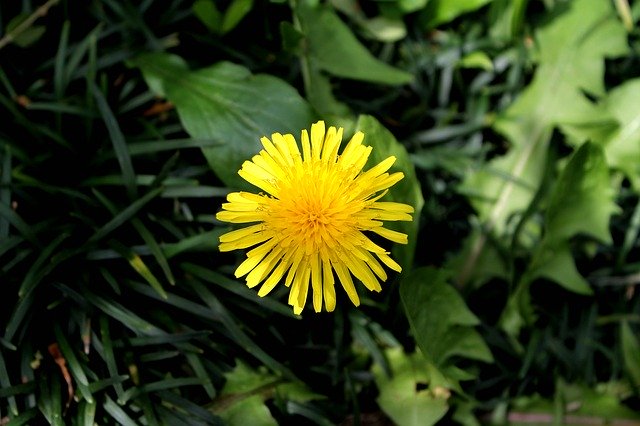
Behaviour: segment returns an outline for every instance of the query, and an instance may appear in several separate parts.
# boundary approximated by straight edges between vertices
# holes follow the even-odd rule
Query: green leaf
[[[250,12],[253,6],[253,0],[233,0],[225,12],[224,15],[221,26],[221,32],[222,34],[226,33],[235,28],[245,15]]]
[[[397,4],[402,11],[406,13],[414,12],[422,9],[426,6],[429,0],[397,0]]]
[[[483,69],[487,71],[492,71],[494,67],[492,61],[488,55],[484,52],[480,51],[474,51],[462,57],[458,63],[458,66],[464,68],[476,68]]]
[[[534,257],[524,278],[525,282],[530,282],[537,278],[544,278],[557,283],[566,289],[575,293],[586,295],[590,295],[594,293],[585,278],[580,274],[575,265],[569,244],[548,245],[544,244],[536,250]]]
[[[407,29],[403,21],[399,19],[392,19],[382,16],[378,16],[370,19],[362,20],[360,24],[369,36],[379,41],[390,43],[396,42],[403,39],[407,36]]]
[[[522,92],[514,103],[498,116],[493,127],[510,141],[510,147],[506,155],[492,160],[484,167],[471,173],[466,177],[460,190],[470,196],[471,201],[487,231],[492,231],[499,236],[504,235],[509,218],[527,209],[539,187],[543,177],[553,128],[563,123],[580,122],[585,115],[592,116],[595,108],[584,94],[602,95],[604,91],[604,59],[624,54],[628,50],[625,31],[613,12],[610,2],[605,0],[575,0],[538,31],[535,38],[539,54],[539,63],[532,81]],[[482,251],[486,239],[478,237],[462,269],[461,282],[473,276],[472,272],[476,265],[478,253]]]
[[[569,290],[582,294],[591,294],[592,292],[586,280],[580,276],[576,269],[570,252],[569,241],[578,234],[588,236],[609,245],[612,241],[609,229],[610,216],[619,210],[614,201],[614,197],[609,178],[609,172],[604,154],[601,148],[591,143],[585,143],[573,154],[557,181],[550,198],[545,217],[545,232],[543,240],[537,248],[530,266],[525,277],[530,280],[540,277],[551,279]]]
[[[620,322],[620,337],[622,345],[622,353],[625,367],[633,383],[636,387],[640,387],[640,341],[637,335],[633,331],[630,325],[625,321]]]
[[[431,28],[451,21],[463,14],[473,11],[491,2],[493,0],[457,0],[453,1],[449,0],[430,0],[423,12],[424,21],[424,25]]]
[[[278,424],[272,416],[264,402],[277,396],[286,400],[303,401],[322,397],[310,391],[303,383],[286,381],[270,373],[263,367],[254,370],[237,358],[235,369],[225,374],[226,381],[219,398],[215,400],[213,410],[223,418],[229,426],[252,424],[269,426]]]
[[[413,80],[412,74],[405,72],[377,59],[354,35],[349,28],[338,16],[331,7],[323,5],[312,6],[306,1],[301,1],[296,11],[301,23],[302,31],[306,37],[308,48],[308,59],[315,66],[335,76],[378,83],[395,85],[406,84]]]
[[[251,190],[255,189],[236,174],[242,164],[260,151],[259,139],[263,136],[271,136],[273,132],[291,133],[298,137],[302,129],[307,128],[314,119],[311,109],[295,89],[282,80],[270,75],[252,75],[247,68],[228,62],[220,62],[203,69],[191,71],[183,60],[177,56],[163,53],[155,53],[139,56],[131,63],[140,68],[149,87],[159,95],[165,96],[175,105],[182,124],[191,137],[198,139],[210,139],[220,142],[219,146],[202,148],[211,168],[226,185],[233,188]]]
[[[553,244],[564,241],[578,234],[588,235],[605,244],[610,244],[612,241],[609,229],[609,221],[612,214],[620,210],[614,203],[614,193],[611,187],[609,172],[604,154],[601,148],[591,143],[585,143],[574,153],[556,183],[549,202],[545,219],[545,239],[547,244]]]
[[[542,278],[552,281],[572,292],[590,296],[593,292],[589,284],[576,268],[570,245],[571,239],[579,235],[588,236],[606,244],[611,243],[609,224],[611,215],[619,209],[614,202],[614,194],[610,186],[609,173],[604,154],[599,146],[591,143],[585,143],[573,154],[555,184],[551,194],[545,217],[544,237],[535,249],[530,263],[515,290],[509,297],[506,308],[500,320],[501,327],[511,336],[516,336],[524,324],[531,323],[535,318],[530,304],[529,287],[535,279]]]
[[[408,204],[414,207],[413,222],[388,222],[389,227],[407,234],[409,242],[407,245],[394,245],[393,253],[400,265],[408,271],[413,263],[419,224],[420,215],[424,202],[420,185],[416,175],[414,167],[404,146],[398,142],[391,132],[387,129],[374,117],[367,115],[361,115],[356,124],[356,130],[363,132],[365,136],[364,143],[373,147],[367,166],[370,167],[381,162],[390,156],[396,156],[396,161],[390,172],[400,171],[404,174],[404,178],[390,189],[384,200]]]
[[[29,46],[38,41],[46,31],[46,27],[39,25],[32,25],[22,31],[13,38],[13,42],[20,47],[24,48]],[[25,21],[30,15],[27,13],[22,13],[12,18],[9,22],[4,33],[9,34]]]
[[[115,116],[111,110],[104,96],[96,84],[92,83],[90,87],[106,126],[121,169],[124,183],[130,197],[135,198],[137,190],[135,182],[135,174],[130,155],[128,151],[126,141]]]
[[[448,360],[453,356],[459,356],[491,363],[494,359],[486,344],[478,333],[472,327],[478,324],[479,320],[467,307],[463,299],[458,293],[447,281],[451,275],[448,271],[441,270],[429,267],[423,267],[414,270],[404,276],[400,284],[400,297],[414,337],[422,352],[439,368],[446,365]]]
[[[211,32],[220,32],[222,20],[222,15],[217,8],[213,0],[198,0],[193,4],[192,8],[195,15]]]
[[[436,424],[446,413],[449,407],[448,400],[450,393],[448,389],[432,385],[433,378],[430,373],[433,369],[427,360],[418,353],[408,355],[403,352],[401,348],[393,348],[386,351],[392,371],[391,377],[387,376],[378,364],[374,364],[373,371],[375,380],[379,390],[379,395],[376,400],[382,409],[393,421],[397,426],[427,426]]]
[[[239,400],[227,409],[218,413],[228,426],[242,426],[246,425],[267,426],[277,426],[278,424],[259,395],[253,395]]]
[[[595,141],[602,145],[606,155],[607,161],[610,166],[623,172],[630,181],[635,191],[640,191],[640,112],[636,106],[640,95],[640,79],[632,79],[613,89],[603,101],[604,108],[617,122],[619,126],[614,132],[607,137]]]

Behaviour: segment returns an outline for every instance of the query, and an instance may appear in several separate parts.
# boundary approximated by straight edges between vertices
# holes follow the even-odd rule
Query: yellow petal
[[[387,239],[400,244],[408,244],[408,238],[406,234],[396,231],[391,230],[383,227],[378,227],[374,228],[369,229],[375,233]]]

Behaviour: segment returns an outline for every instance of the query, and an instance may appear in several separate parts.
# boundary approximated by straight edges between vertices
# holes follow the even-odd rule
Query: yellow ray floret
[[[358,131],[339,154],[344,129],[332,127],[326,130],[323,120],[311,125],[311,131],[302,130],[300,148],[293,135],[274,133],[271,138],[263,137],[261,141],[264,149],[243,165],[238,175],[266,193],[235,192],[230,194],[217,216],[217,220],[248,225],[220,236],[220,251],[252,248],[235,271],[236,277],[244,277],[249,288],[261,285],[257,295],[264,297],[281,282],[290,289],[288,302],[299,315],[305,306],[310,286],[314,311],[321,312],[323,304],[328,312],[336,307],[335,278],[356,306],[360,303],[353,279],[357,278],[368,290],[380,292],[382,288],[380,282],[388,279],[383,265],[399,273],[402,267],[389,256],[389,252],[372,241],[367,235],[375,234],[396,243],[407,244],[407,235],[384,227],[384,221],[411,221],[414,210],[410,205],[394,202],[378,201],[390,187],[403,178],[403,173],[387,173],[397,159],[393,155],[366,171],[362,171],[373,149],[363,144],[364,134]]]

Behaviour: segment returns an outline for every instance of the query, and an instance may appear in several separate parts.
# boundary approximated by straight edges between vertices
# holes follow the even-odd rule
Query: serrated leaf
[[[361,115],[356,124],[356,130],[362,131],[365,136],[364,143],[374,148],[369,159],[367,168],[377,164],[390,156],[396,156],[396,161],[391,171],[400,171],[404,173],[404,178],[393,187],[385,197],[384,200],[408,204],[414,207],[413,222],[404,222],[390,223],[389,226],[396,230],[407,234],[409,242],[407,245],[394,245],[393,250],[396,259],[405,270],[409,269],[413,262],[419,225],[419,216],[424,203],[420,184],[416,176],[414,167],[404,146],[398,142],[391,132],[387,129],[374,117],[367,115]]]
[[[640,190],[640,112],[637,107],[637,101],[640,97],[640,79],[634,79],[626,82],[612,90],[603,102],[604,109],[618,122],[619,127],[607,137],[594,140],[603,146],[606,155],[607,161],[610,166],[623,172],[629,180],[636,191]]]
[[[553,189],[546,212],[544,237],[533,253],[532,259],[515,290],[510,296],[500,321],[501,326],[510,336],[517,336],[522,326],[533,321],[534,317],[530,303],[529,288],[534,279],[542,278],[552,281],[572,292],[590,296],[593,292],[589,284],[576,268],[569,241],[577,235],[585,235],[596,239],[605,244],[611,242],[609,227],[610,216],[618,210],[613,200],[614,195],[610,185],[608,168],[601,147],[591,143],[584,143],[572,156],[559,177]]]
[[[581,275],[577,269],[568,243],[550,246],[546,245],[536,250],[534,258],[524,279],[528,282],[530,282],[537,278],[544,278],[557,283],[568,290],[578,294],[589,295],[594,293],[585,278]]]
[[[435,369],[418,353],[407,355],[399,348],[387,349],[386,353],[393,374],[389,378],[379,365],[375,364],[373,368],[374,377],[379,390],[377,401],[381,408],[393,421],[397,426],[427,426],[436,424],[446,413],[449,409],[448,400],[450,393],[448,389],[433,385],[433,376],[429,373]]]
[[[580,122],[584,115],[593,116],[594,106],[583,93],[598,95],[604,94],[604,59],[623,54],[628,50],[625,31],[613,12],[610,2],[603,0],[577,0],[566,4],[566,8],[557,7],[558,14],[545,26],[536,32],[536,43],[539,63],[532,81],[509,108],[499,115],[494,125],[494,129],[505,136],[511,144],[507,154],[489,162],[485,167],[468,175],[461,187],[462,191],[469,194],[473,205],[484,224],[484,228],[495,233],[499,236],[503,235],[509,218],[528,207],[542,180],[547,159],[549,144],[553,128],[563,123]],[[470,276],[486,240],[480,238],[465,263],[463,278]]]
[[[301,23],[302,31],[306,35],[308,60],[315,66],[335,76],[378,83],[396,85],[410,83],[413,78],[412,74],[394,67],[376,58],[354,35],[348,27],[329,6],[321,5],[312,6],[307,1],[301,1],[296,11]]]
[[[183,60],[177,56],[163,53],[152,53],[137,57],[131,64],[141,69],[149,87],[159,95],[166,96],[175,106],[183,126],[193,138],[219,140],[220,146],[202,148],[211,168],[226,185],[233,188],[250,190],[255,189],[236,174],[242,163],[260,151],[259,137],[269,136],[274,132],[291,133],[298,138],[302,129],[307,128],[314,118],[311,108],[295,89],[284,81],[271,75],[253,75],[247,68],[228,62],[219,62],[207,68],[191,71]]]
[[[457,355],[486,362],[493,362],[492,355],[483,339],[472,327],[478,324],[479,320],[467,307],[463,299],[453,287],[447,282],[451,275],[448,271],[441,270],[429,267],[423,267],[414,270],[404,276],[400,284],[400,296],[415,339],[422,352],[439,368],[445,365],[451,356]]]
[[[219,398],[214,401],[214,410],[229,426],[250,424],[263,425],[277,425],[265,403],[269,399],[273,398],[276,394],[282,398],[298,401],[302,401],[319,398],[320,396],[311,392],[303,383],[286,381],[263,368],[253,369],[237,358],[235,368],[229,372],[225,374],[226,381]]]
[[[576,235],[581,234],[589,236],[605,244],[612,243],[609,227],[610,216],[619,209],[614,202],[614,195],[609,178],[609,172],[604,154],[601,148],[591,143],[585,143],[574,153],[556,183],[548,205],[545,220],[545,239],[547,244],[556,244],[567,240]]]
[[[591,143],[585,143],[573,154],[557,181],[551,194],[545,217],[545,233],[542,241],[537,248],[526,274],[528,280],[543,277],[553,280],[567,289],[582,294],[592,294],[591,290],[585,279],[581,277],[576,269],[568,242],[577,235],[589,236],[605,244],[611,243],[609,224],[611,215],[619,209],[614,202],[614,194],[610,185],[608,166],[601,148]]]

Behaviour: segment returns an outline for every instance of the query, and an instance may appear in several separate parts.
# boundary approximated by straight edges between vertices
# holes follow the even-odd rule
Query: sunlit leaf
[[[607,161],[610,166],[623,172],[636,190],[640,190],[640,112],[635,105],[640,96],[640,79],[632,79],[613,89],[603,101],[603,106],[620,125],[609,137],[593,140],[603,146],[606,155]]]
[[[477,9],[491,2],[493,0],[458,0],[454,1],[442,0],[430,0],[427,5],[424,11],[424,17],[425,25],[432,27],[449,22],[463,14]]]
[[[427,426],[436,424],[447,412],[449,408],[448,400],[450,393],[449,389],[432,385],[432,378],[430,373],[433,369],[425,358],[418,353],[406,354],[399,348],[387,349],[386,354],[391,366],[392,376],[388,377],[382,369],[377,364],[372,368],[379,391],[377,401],[381,408],[393,421],[397,426]]]
[[[407,84],[414,78],[411,74],[394,67],[378,59],[357,39],[349,28],[330,7],[324,5],[310,6],[308,1],[301,1],[297,10],[301,21],[302,31],[306,37],[308,48],[308,60],[321,69],[335,76],[385,84]]]
[[[219,32],[222,20],[222,15],[216,6],[214,0],[196,0],[192,7],[195,15],[211,32]]]
[[[510,146],[507,154],[492,160],[484,167],[469,174],[461,187],[462,192],[468,194],[486,229],[500,236],[504,233],[509,219],[519,212],[525,211],[539,187],[543,177],[553,128],[563,123],[578,121],[586,114],[593,116],[594,106],[584,94],[602,95],[604,91],[604,58],[618,56],[627,52],[626,32],[613,13],[610,2],[603,0],[577,0],[567,4],[566,8],[557,7],[558,14],[546,25],[536,32],[535,38],[538,55],[538,65],[532,81],[522,92],[514,103],[496,118],[494,128],[508,139]],[[474,246],[467,258],[461,272],[461,283],[472,277],[478,256],[487,241],[483,236],[475,236]]]
[[[278,424],[271,414],[264,402],[276,396],[297,401],[305,401],[311,399],[316,399],[320,396],[311,392],[301,383],[288,381],[278,377],[261,368],[255,370],[240,360],[236,360],[236,367],[225,375],[226,381],[219,398],[214,401],[213,410],[218,414],[231,426],[236,425],[240,426],[248,424],[265,425],[274,425]]]

